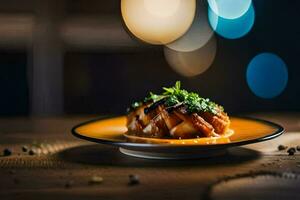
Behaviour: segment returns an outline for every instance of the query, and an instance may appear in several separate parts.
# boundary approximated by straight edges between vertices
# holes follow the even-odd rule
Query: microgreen
[[[186,106],[188,112],[190,113],[205,112],[209,112],[215,114],[217,114],[220,110],[223,111],[223,108],[215,103],[206,98],[204,98],[200,97],[197,93],[191,92],[187,92],[186,90],[182,89],[181,88],[181,82],[177,81],[173,87],[163,87],[163,93],[161,94],[155,94],[151,92],[149,94],[144,100],[143,102],[146,103],[151,102],[149,103],[154,103],[163,99],[165,99],[164,103],[167,107],[174,106],[180,104],[182,104]],[[131,109],[130,110],[134,109],[142,105],[142,102],[136,102],[131,105]]]

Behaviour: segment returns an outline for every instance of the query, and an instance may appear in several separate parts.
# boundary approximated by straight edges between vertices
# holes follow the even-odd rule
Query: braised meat
[[[152,93],[143,101],[134,103],[129,110],[127,121],[128,134],[144,137],[165,138],[183,139],[203,137],[218,137],[224,135],[228,131],[230,124],[230,120],[228,116],[224,111],[222,107],[214,103],[207,99],[201,98],[197,93],[190,93],[185,90],[180,89],[180,84],[178,81],[175,86],[171,88],[164,88],[165,92],[161,95],[157,95]]]

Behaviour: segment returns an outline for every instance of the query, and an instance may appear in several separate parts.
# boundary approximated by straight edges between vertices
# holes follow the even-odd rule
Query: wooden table
[[[300,173],[300,151],[293,156],[288,156],[287,150],[281,151],[276,150],[279,144],[294,146],[300,145],[300,113],[264,113],[251,115],[262,118],[272,120],[281,124],[285,127],[287,133],[277,139],[257,144],[231,149],[225,156],[195,160],[177,161],[169,161],[147,160],[129,157],[121,154],[116,148],[87,142],[74,138],[70,133],[70,128],[80,122],[88,120],[94,117],[30,118],[0,118],[0,151],[7,148],[13,151],[12,156],[0,156],[0,199],[69,199],[185,199],[219,199],[220,189],[213,188],[221,184],[226,184],[238,174],[244,175],[249,174],[252,180],[245,179],[240,181],[239,186],[253,183],[258,185],[253,191],[245,190],[251,193],[265,189],[263,184],[256,178],[256,174],[275,174],[279,181],[285,180],[285,188],[289,197],[300,198],[298,191],[298,173]],[[128,185],[130,173],[139,176],[140,184]],[[34,146],[35,156],[22,151],[22,145]],[[237,192],[229,186],[224,192],[231,193],[225,195],[241,196],[246,193]],[[99,176],[103,178],[103,182],[99,184],[90,184],[92,176]],[[275,182],[272,178],[267,177],[268,183]]]

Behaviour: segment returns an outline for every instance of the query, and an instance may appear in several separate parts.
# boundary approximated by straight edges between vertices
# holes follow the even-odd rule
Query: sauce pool
[[[234,132],[228,132],[225,137],[198,138],[192,139],[165,139],[149,138],[127,135],[126,134],[127,130],[126,125],[126,116],[121,116],[123,117],[119,117],[101,120],[89,123],[85,125],[78,127],[76,130],[77,133],[84,136],[98,139],[114,141],[121,142],[125,142],[128,140],[132,142],[145,143],[165,144],[184,145],[189,145],[193,144],[197,145],[220,144],[228,143],[233,142],[237,142],[259,138],[268,135],[276,130],[276,128],[267,124],[262,122],[249,119],[230,117],[231,122],[230,129]]]

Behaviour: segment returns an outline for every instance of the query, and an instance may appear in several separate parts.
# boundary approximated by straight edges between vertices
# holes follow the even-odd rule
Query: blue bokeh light
[[[215,30],[216,34],[217,33],[221,36],[228,39],[235,39],[240,38],[244,36],[250,31],[254,24],[255,18],[255,10],[253,5],[251,3],[251,5],[247,12],[242,16],[238,18],[234,19],[226,19],[219,16],[209,7],[208,10],[208,16],[211,27]]]
[[[249,64],[247,69],[246,76],[248,85],[253,93],[258,96],[262,98],[273,98],[277,96],[283,92],[288,82],[288,71],[287,67],[285,63],[281,58],[274,54],[270,53],[261,53],[253,58]]]
[[[208,0],[209,7],[211,8],[214,13],[215,13],[220,17],[227,19],[234,19],[238,18],[242,16],[247,12],[250,7],[252,3],[252,0]]]

